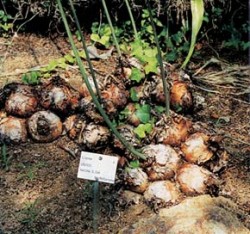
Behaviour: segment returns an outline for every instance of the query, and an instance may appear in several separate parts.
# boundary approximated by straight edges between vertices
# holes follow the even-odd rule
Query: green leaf
[[[150,118],[150,109],[151,111],[150,105],[146,104],[145,104],[141,106],[138,104],[137,106],[136,104],[136,109],[137,109],[135,113],[135,114],[139,119],[142,123],[146,123],[149,122]]]
[[[68,54],[63,57],[67,60],[66,61],[72,64],[75,62],[75,58],[69,54]]]
[[[131,116],[131,111],[127,108],[126,108],[120,112],[119,115],[119,120],[123,120],[126,119],[130,114]]]
[[[156,60],[157,51],[156,47],[155,49],[149,48],[145,49],[144,52],[145,56],[155,58]]]
[[[93,33],[93,35],[92,33],[90,39],[93,41],[98,42],[100,40],[100,36],[97,34]]]
[[[176,61],[177,57],[177,54],[175,50],[172,51],[166,54],[166,60],[172,62]]]
[[[165,111],[165,107],[161,106],[155,106],[155,108],[156,112],[160,114],[164,112]]]
[[[51,76],[50,73],[46,72],[47,73],[43,74],[44,79],[45,78],[49,78]]]
[[[141,138],[141,139],[146,137],[146,133],[150,133],[152,130],[152,125],[151,123],[147,123],[145,124],[141,124],[137,127],[134,130],[135,134],[140,138]]]
[[[191,4],[192,20],[192,29],[191,42],[189,52],[186,58],[181,67],[182,68],[186,67],[186,66],[190,59],[192,55],[194,50],[197,37],[199,31],[202,25],[204,12],[204,4],[203,0],[191,0]]]
[[[84,59],[86,59],[86,55],[84,50],[83,50],[79,52],[79,56]]]
[[[140,164],[139,160],[134,160],[130,162],[129,165],[130,168],[139,168]]]
[[[22,75],[22,81],[26,84],[36,85],[40,83],[38,82],[41,80],[39,80],[41,75],[40,72],[33,71],[29,73],[27,73]]]
[[[103,36],[102,36],[98,42],[106,47],[109,45],[110,36],[105,35]]]
[[[146,31],[151,34],[152,32],[153,34],[153,29],[151,25],[149,25],[146,27]]]
[[[250,48],[250,41],[246,42],[242,42],[242,46],[243,50],[248,50],[246,49]]]
[[[135,88],[132,87],[130,90],[130,97],[132,101],[137,102],[139,99],[137,95],[137,93],[135,89]]]
[[[50,62],[47,67],[47,71],[50,71],[55,70],[56,66],[57,68],[58,62],[57,60],[54,60],[50,61]]]
[[[148,74],[151,72],[153,73],[157,73],[158,71],[157,67],[158,63],[157,59],[153,57],[145,57],[145,58],[147,61],[147,63],[144,68],[145,69],[145,73]]]
[[[136,68],[132,68],[132,72],[130,78],[132,80],[137,82],[138,83],[141,81],[144,76],[144,74],[139,70],[141,69]]]

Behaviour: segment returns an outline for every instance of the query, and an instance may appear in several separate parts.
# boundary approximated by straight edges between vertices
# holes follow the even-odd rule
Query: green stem
[[[96,90],[97,95],[99,99],[100,100],[101,100],[101,96],[100,92],[96,78],[95,74],[89,54],[87,48],[86,44],[85,39],[81,30],[80,24],[77,16],[75,10],[72,0],[69,0],[70,5],[73,16],[75,20],[78,31],[80,35],[81,41],[85,52],[86,58],[87,61],[89,66],[90,70],[94,83]]]
[[[138,34],[135,23],[133,15],[131,11],[131,10],[128,0],[125,0],[126,6],[129,14],[133,29],[136,41],[138,38]]]
[[[102,0],[102,4],[107,18],[109,25],[110,26],[113,38],[118,54],[119,58],[123,57],[122,56],[119,46],[117,39],[115,35],[115,33],[113,25],[108,11],[105,0]]]
[[[121,142],[129,152],[130,152],[135,156],[139,158],[145,159],[145,155],[137,151],[131,144],[127,142],[125,138],[124,139],[113,125],[106,113],[99,102],[89,82],[88,78],[86,74],[86,71],[84,67],[73,39],[72,34],[69,28],[69,27],[61,2],[61,0],[57,0],[57,2],[62,19],[64,23],[65,28],[73,51],[81,73],[88,89],[92,98],[92,99],[98,110],[104,119],[109,128],[111,129],[114,134]]]
[[[166,76],[163,64],[163,61],[161,51],[157,34],[152,13],[152,10],[150,4],[148,0],[145,0],[145,2],[149,12],[150,21],[153,29],[154,34],[154,38],[156,43],[158,54],[158,61],[160,65],[161,75],[163,86],[164,93],[165,97],[165,104],[166,108],[165,111],[167,116],[171,115],[170,114],[170,106],[169,95],[169,91],[167,83],[165,78]]]

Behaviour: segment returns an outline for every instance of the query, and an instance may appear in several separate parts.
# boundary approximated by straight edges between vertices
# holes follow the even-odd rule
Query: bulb
[[[172,86],[170,90],[170,103],[174,110],[180,112],[186,112],[191,110],[193,106],[193,100],[192,95],[188,88],[188,86],[185,82],[175,81]]]
[[[187,195],[193,195],[204,194],[209,191],[208,190],[211,185],[215,184],[214,176],[211,172],[204,168],[197,165],[187,163],[187,164],[182,165],[177,172],[177,176],[176,179],[180,185],[181,190]]]
[[[40,96],[40,104],[46,109],[60,113],[64,113],[64,114],[76,109],[78,107],[79,103],[80,96],[78,92],[77,92],[65,82],[62,78],[58,77],[54,77],[48,84],[44,84],[41,89]]]
[[[81,112],[82,112],[89,118],[96,123],[100,123],[104,122],[104,120],[102,116],[99,113],[92,100],[92,97],[90,96],[89,96],[82,98],[80,101],[79,108]]]
[[[148,204],[157,203],[155,204],[165,203],[165,205],[170,203],[174,203],[177,202],[178,198],[180,197],[180,193],[174,183],[169,181],[156,181],[152,183],[151,183],[148,187],[144,194],[144,197]]]
[[[31,136],[35,141],[40,142],[51,142],[56,139],[61,135],[62,131],[62,123],[59,117],[53,113],[49,111],[39,111],[32,115],[28,120],[28,130]]]
[[[72,115],[67,118],[63,124],[63,127],[66,133],[68,134],[69,138],[73,139],[75,141],[79,144],[82,144],[83,142],[83,133],[87,125],[87,124],[84,117],[82,116],[76,115]]]
[[[106,146],[110,137],[110,132],[108,128],[104,126],[95,124],[93,123],[88,123],[83,132],[83,137],[82,135],[83,143],[90,149],[95,149]]]
[[[192,126],[192,122],[189,120],[179,115],[172,113],[171,112],[171,116],[167,117],[166,115],[162,115],[159,121],[157,122],[155,127],[152,133],[155,137],[157,143],[162,143],[168,145],[174,146],[178,146],[184,141],[185,141],[188,136]]]
[[[137,138],[135,132],[134,134],[134,130],[133,126],[126,124],[122,125],[119,125],[117,128],[118,132],[131,144],[136,147],[140,146],[140,140]],[[125,150],[125,148],[123,144],[115,137],[114,136],[113,143],[114,147],[123,150]]]
[[[146,173],[140,168],[134,168],[132,169],[130,168],[126,171],[125,176],[125,182],[128,186],[130,190],[139,193],[144,193],[147,188],[149,184],[148,181],[148,177]]]
[[[27,117],[32,115],[36,110],[38,103],[37,98],[36,96],[33,88],[27,85],[21,85],[20,83],[10,95],[7,99],[5,103],[5,108],[6,112],[10,115],[22,117]]]
[[[190,135],[186,141],[181,145],[181,149],[184,154],[184,158],[189,162],[193,163],[200,164],[204,163],[209,160],[213,157],[213,153],[209,150],[208,145],[208,143],[209,137],[203,133],[195,133],[191,135]]]
[[[7,143],[5,144],[12,143],[19,143],[26,142],[27,138],[26,122],[24,119],[20,119],[15,117],[5,117],[0,120],[0,143]]]
[[[122,109],[126,106],[129,94],[127,90],[116,85],[112,83],[106,87],[105,88],[101,93],[102,102],[103,102],[105,109],[108,114],[115,114],[117,111],[117,109]]]
[[[149,180],[153,181],[160,180],[165,180],[174,177],[176,171],[180,162],[180,158],[176,151],[170,146],[168,145],[161,144],[157,144],[155,145],[151,144],[149,145],[144,147],[142,151],[147,157],[145,158],[147,158],[146,162],[142,162],[144,163],[142,164],[146,166],[146,173],[148,174]]]

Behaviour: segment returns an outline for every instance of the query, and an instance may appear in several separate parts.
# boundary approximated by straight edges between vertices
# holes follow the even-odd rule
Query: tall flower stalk
[[[138,38],[138,33],[136,27],[135,21],[132,13],[131,8],[129,4],[129,1],[127,0],[125,0],[125,2],[129,15],[133,29],[135,38],[136,41]]]
[[[76,13],[72,0],[69,0],[70,5],[73,16],[80,36],[84,51],[85,51],[86,59],[88,63],[90,69],[91,75],[93,79],[97,95],[97,96],[101,102],[101,96],[97,81],[94,70],[92,64],[87,48],[86,44],[85,39],[81,30],[80,24],[77,16]]]
[[[117,51],[119,58],[121,59],[122,56],[120,48],[118,42],[117,38],[115,34],[114,28],[109,14],[105,0],[102,0],[102,3],[104,10],[106,16],[111,30],[112,35]]]
[[[125,147],[129,152],[138,158],[140,158],[145,159],[145,155],[136,150],[125,138],[121,136],[121,135],[114,126],[112,122],[110,120],[108,116],[98,100],[91,86],[87,76],[86,71],[84,67],[81,59],[79,55],[79,51],[77,49],[73,39],[72,34],[69,27],[68,22],[66,18],[64,10],[61,3],[61,0],[57,0],[57,2],[62,19],[68,36],[69,40],[71,46],[77,62],[81,73],[89,92],[96,107],[104,119],[106,123],[111,130],[117,138]]]
[[[166,81],[166,73],[164,69],[162,55],[156,30],[152,13],[152,10],[150,5],[149,0],[145,0],[145,2],[149,12],[149,14],[151,25],[153,29],[154,37],[157,49],[158,55],[158,60],[160,67],[161,75],[163,86],[164,93],[165,97],[165,112],[168,117],[170,114],[170,105],[169,94],[169,90],[168,85]]]

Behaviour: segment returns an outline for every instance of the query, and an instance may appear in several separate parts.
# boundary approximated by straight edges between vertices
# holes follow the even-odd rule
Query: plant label
[[[81,156],[78,170],[78,174],[77,177],[80,178],[84,179],[91,180],[108,183],[114,183],[115,179],[116,170],[118,161],[118,157],[110,156],[99,154],[87,152],[82,151],[84,152],[81,152]]]

